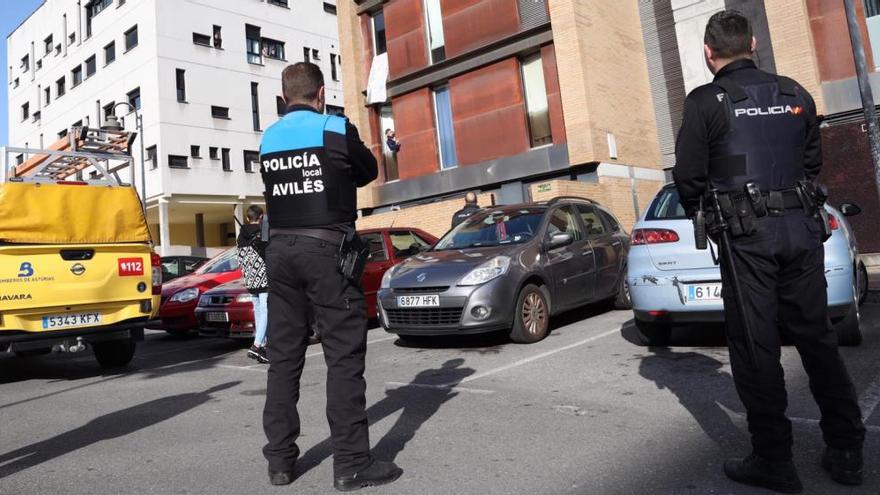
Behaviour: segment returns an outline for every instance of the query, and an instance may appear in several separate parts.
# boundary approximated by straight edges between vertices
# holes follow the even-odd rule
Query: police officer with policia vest
[[[327,370],[327,412],[333,449],[334,488],[345,491],[394,482],[403,472],[393,463],[374,460],[370,452],[364,378],[367,326],[365,300],[359,280],[366,260],[365,251],[353,228],[356,217],[356,190],[377,178],[377,161],[361,141],[356,128],[344,118],[324,114],[325,102],[324,78],[319,67],[310,63],[298,63],[286,68],[282,75],[283,95],[289,112],[264,133],[260,150],[261,172],[264,183],[270,238],[266,253],[270,291],[269,298],[268,386],[263,421],[268,443],[264,448],[271,485],[287,485],[295,480],[295,465],[300,452],[295,442],[300,434],[300,419],[296,408],[309,335],[307,312],[310,304],[315,309]]]
[[[785,414],[787,400],[780,358],[780,340],[783,335],[796,346],[810,381],[810,388],[822,414],[820,425],[826,445],[820,463],[837,483],[857,485],[862,483],[862,448],[865,432],[854,387],[838,351],[836,336],[830,325],[827,307],[823,241],[830,232],[821,220],[823,195],[814,182],[822,166],[819,130],[814,102],[810,94],[793,80],[759,70],[751,59],[756,43],[748,20],[740,13],[728,10],[713,15],[706,26],[704,51],[707,65],[715,77],[713,82],[693,90],[686,99],[683,121],[677,142],[674,178],[683,204],[696,223],[704,213],[709,216],[709,231],[719,243],[727,336],[733,379],[746,410],[753,451],[748,457],[724,462],[725,475],[738,482],[788,493],[801,493],[802,485],[792,460],[792,426]],[[730,259],[725,259],[724,239],[728,240]],[[738,279],[741,291],[734,291],[734,278]]]

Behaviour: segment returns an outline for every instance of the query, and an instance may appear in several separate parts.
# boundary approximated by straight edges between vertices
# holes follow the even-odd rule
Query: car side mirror
[[[859,214],[863,211],[858,205],[851,203],[842,203],[840,206],[840,210],[843,215],[847,217],[854,216]]]
[[[573,243],[573,237],[568,233],[554,233],[550,238],[547,244],[548,249],[554,249],[562,247],[569,245]]]

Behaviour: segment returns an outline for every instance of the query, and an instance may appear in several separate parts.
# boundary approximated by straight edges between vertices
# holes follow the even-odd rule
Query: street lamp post
[[[105,125],[101,129],[114,130],[122,130],[123,128],[115,114],[116,110],[119,106],[124,106],[128,107],[129,111],[134,113],[135,117],[136,127],[139,133],[141,162],[140,175],[141,182],[140,193],[142,204],[146,211],[146,178],[143,122],[142,117],[135,106],[127,102],[118,102],[113,108],[111,114],[107,116]],[[133,173],[132,178],[133,183],[135,179]]]

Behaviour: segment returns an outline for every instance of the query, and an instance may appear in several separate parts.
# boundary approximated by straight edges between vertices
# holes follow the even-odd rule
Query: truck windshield
[[[449,232],[436,244],[435,251],[515,244],[523,243],[533,238],[537,235],[546,208],[540,207],[529,207],[525,208],[497,210],[493,209],[480,211],[467,219]]]

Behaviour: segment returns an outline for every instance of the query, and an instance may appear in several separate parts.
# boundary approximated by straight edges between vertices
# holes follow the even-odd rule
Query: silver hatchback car
[[[668,343],[672,326],[677,323],[719,322],[724,321],[720,271],[713,261],[711,250],[696,250],[694,241],[693,222],[686,217],[675,186],[670,183],[660,191],[633,230],[627,278],[633,305],[635,322],[643,340],[650,345],[664,345]],[[855,238],[843,215],[857,215],[861,209],[851,204],[842,204],[841,211],[829,206],[825,206],[831,215],[832,235],[825,243],[825,259],[829,312],[842,345],[858,345],[861,341],[859,305],[867,291],[867,272],[860,260]]]
[[[614,298],[618,307],[630,308],[624,281],[629,238],[609,210],[591,201],[579,198],[558,198],[550,202],[493,207],[478,211],[449,232],[430,250],[410,258],[386,272],[378,295],[380,322],[387,331],[408,338],[423,336],[472,334],[509,329],[512,340],[523,343],[536,342],[547,335],[551,315],[589,303]]]

